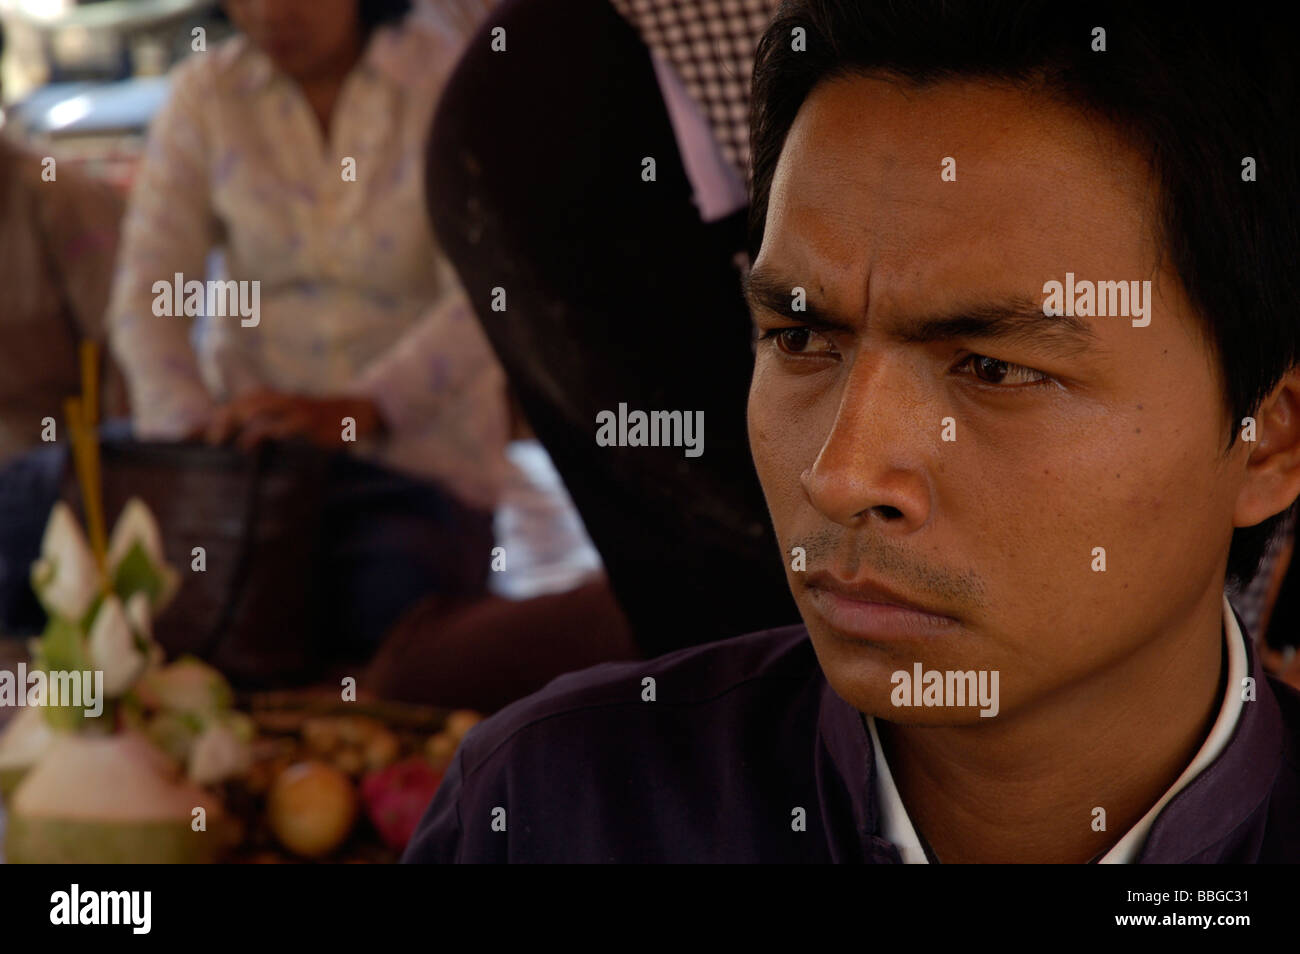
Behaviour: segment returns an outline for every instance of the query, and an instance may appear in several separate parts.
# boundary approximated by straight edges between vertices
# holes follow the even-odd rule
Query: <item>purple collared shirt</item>
[[[483,722],[469,734],[406,851],[406,862],[900,862],[899,851],[883,837],[872,744],[861,714],[829,688],[804,627],[792,626],[687,649],[647,662],[607,664],[563,677]],[[1231,739],[1213,762],[1173,798],[1157,817],[1135,861],[1142,863],[1300,862],[1300,693],[1265,678],[1248,639],[1249,669],[1255,679],[1257,698],[1246,703]]]

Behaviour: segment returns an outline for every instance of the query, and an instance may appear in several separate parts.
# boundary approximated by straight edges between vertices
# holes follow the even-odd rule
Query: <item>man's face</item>
[[[789,134],[772,183],[764,243],[751,275],[751,302],[760,337],[749,405],[750,442],[796,598],[831,686],[861,710],[897,721],[926,724],[978,723],[978,709],[894,708],[891,675],[898,670],[997,670],[1004,719],[1070,687],[1082,688],[1219,600],[1246,448],[1223,453],[1229,432],[1219,370],[1170,264],[1159,262],[1153,182],[1140,156],[1107,128],[1040,94],[985,84],[949,82],[922,88],[857,76],[824,83],[807,99]],[[1131,317],[1081,317],[1071,324],[1043,316],[1044,283],[1077,281],[1151,281],[1150,325],[1135,328]],[[807,311],[791,310],[796,285],[806,292]],[[955,159],[955,182],[941,177],[945,156]],[[806,551],[806,570],[792,569],[794,547]],[[910,603],[920,611],[878,605]]]

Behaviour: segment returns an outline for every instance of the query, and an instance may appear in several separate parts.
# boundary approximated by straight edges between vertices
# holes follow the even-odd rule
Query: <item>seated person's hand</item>
[[[253,449],[268,440],[304,439],[322,448],[338,448],[343,444],[344,418],[352,418],[356,421],[355,434],[358,440],[380,433],[382,423],[377,407],[369,399],[362,397],[310,397],[266,389],[253,392],[218,408],[206,430],[206,438],[212,445],[233,442],[241,449]]]

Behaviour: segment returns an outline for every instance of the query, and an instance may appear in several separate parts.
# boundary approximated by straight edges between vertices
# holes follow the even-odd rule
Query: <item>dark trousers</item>
[[[426,165],[431,214],[440,239],[455,265],[531,426],[554,460],[608,569],[611,587],[646,655],[798,621],[752,463],[745,428],[745,401],[752,368],[751,325],[731,256],[744,246],[743,213],[710,226],[701,223],[645,46],[605,0],[506,0],[472,41],[440,102]],[[601,447],[595,441],[597,413],[617,410],[620,402],[632,409],[704,412],[704,455],[687,459],[681,447]],[[504,25],[510,44],[508,54],[492,53],[490,30]],[[642,158],[656,158],[657,182],[641,181]],[[506,311],[491,310],[496,286],[506,290]]]
[[[30,636],[39,633],[44,626],[45,615],[31,587],[31,565],[39,554],[41,540],[50,511],[57,498],[67,455],[58,444],[38,447],[0,466],[0,636]]]
[[[492,513],[467,506],[439,487],[342,454],[333,458],[323,512],[323,561],[320,594],[326,605],[327,626],[338,655],[347,658],[366,658],[376,649],[398,618],[420,598],[434,593],[447,597],[469,598],[485,595],[493,538]]]

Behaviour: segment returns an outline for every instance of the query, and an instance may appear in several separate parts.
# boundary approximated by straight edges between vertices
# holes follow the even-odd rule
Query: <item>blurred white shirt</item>
[[[472,505],[494,507],[505,480],[508,427],[503,374],[427,222],[423,177],[423,147],[435,104],[465,42],[492,4],[483,0],[463,0],[425,8],[399,26],[379,28],[341,90],[326,140],[301,90],[241,35],[186,60],[173,71],[171,97],[152,125],[149,146],[133,187],[109,315],[113,346],[129,382],[137,435],[150,439],[179,438],[201,424],[217,404],[263,386],[308,395],[366,394],[379,405],[391,432],[385,440],[346,446],[396,469],[439,481]],[[190,342],[195,318],[155,316],[152,308],[156,281],[206,280],[208,253],[221,247],[228,279],[261,282],[258,326],[245,328],[237,317],[206,317],[196,346]],[[355,182],[342,174],[354,164]]]
[[[505,569],[489,575],[489,590],[499,596],[515,601],[570,590],[603,577],[603,563],[549,455],[536,439],[513,441],[506,451],[511,467],[502,504],[495,514],[494,537],[505,552]]]

